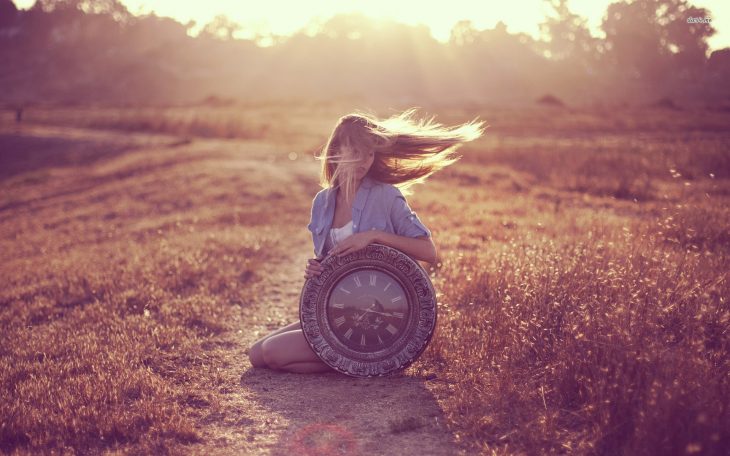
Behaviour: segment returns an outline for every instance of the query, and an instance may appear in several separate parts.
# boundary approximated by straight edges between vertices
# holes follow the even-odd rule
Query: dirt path
[[[193,448],[193,453],[270,455],[297,454],[356,454],[449,455],[460,454],[453,443],[453,436],[445,429],[441,410],[426,380],[400,374],[392,377],[360,379],[334,372],[321,374],[296,374],[251,367],[247,355],[247,346],[270,331],[297,320],[299,295],[304,281],[303,270],[310,248],[297,240],[291,244],[291,257],[265,265],[264,279],[257,285],[269,299],[243,311],[240,317],[241,329],[227,357],[226,377],[237,383],[235,390],[226,396],[223,419],[210,421],[203,431],[206,435],[205,443]],[[334,450],[330,453],[321,450],[328,443]],[[319,444],[320,452],[306,452]]]

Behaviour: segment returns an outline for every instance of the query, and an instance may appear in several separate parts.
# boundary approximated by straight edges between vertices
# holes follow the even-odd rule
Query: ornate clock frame
[[[355,377],[385,376],[405,368],[421,355],[430,341],[437,324],[437,308],[435,291],[427,273],[418,262],[397,249],[376,243],[358,251],[339,257],[330,257],[321,262],[324,269],[320,275],[306,280],[300,296],[300,319],[305,338],[314,351],[323,362],[339,372]],[[382,349],[369,352],[354,350],[342,342],[335,333],[327,314],[330,295],[341,280],[357,270],[375,270],[388,275],[395,279],[405,293],[407,305],[407,320],[398,336]]]

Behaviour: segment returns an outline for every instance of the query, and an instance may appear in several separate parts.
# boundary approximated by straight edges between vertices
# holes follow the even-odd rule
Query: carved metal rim
[[[300,320],[305,338],[320,359],[335,370],[353,377],[384,376],[406,368],[421,355],[430,341],[437,323],[437,309],[435,292],[427,272],[413,259],[399,250],[380,244],[370,244],[365,248],[342,257],[330,257],[322,262],[323,272],[318,276],[306,280],[300,296]],[[343,345],[334,334],[326,317],[326,307],[330,292],[340,278],[356,269],[376,269],[394,276],[406,292],[409,304],[409,319],[404,332],[394,343],[382,350],[371,353],[356,352]]]

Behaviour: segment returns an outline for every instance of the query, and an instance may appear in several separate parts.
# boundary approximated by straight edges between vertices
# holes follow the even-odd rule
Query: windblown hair
[[[356,181],[356,168],[370,150],[374,150],[374,160],[367,175],[375,180],[396,185],[405,196],[412,193],[409,189],[412,185],[424,182],[428,176],[462,158],[454,152],[462,143],[479,138],[484,132],[484,122],[475,120],[453,127],[446,127],[434,121],[434,117],[418,120],[414,119],[415,107],[383,120],[370,113],[358,112],[346,115],[340,118],[322,151],[315,158],[322,161],[320,184],[323,188],[340,186],[347,201],[354,197]]]

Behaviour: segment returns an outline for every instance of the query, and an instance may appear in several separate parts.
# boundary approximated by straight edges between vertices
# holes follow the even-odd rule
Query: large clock
[[[332,256],[321,262],[323,269],[321,275],[306,279],[300,298],[300,319],[306,340],[321,360],[339,372],[356,377],[383,376],[405,368],[421,354],[429,342],[436,326],[437,311],[435,291],[427,273],[416,261],[399,250],[380,244],[370,244],[366,248],[340,257]]]

